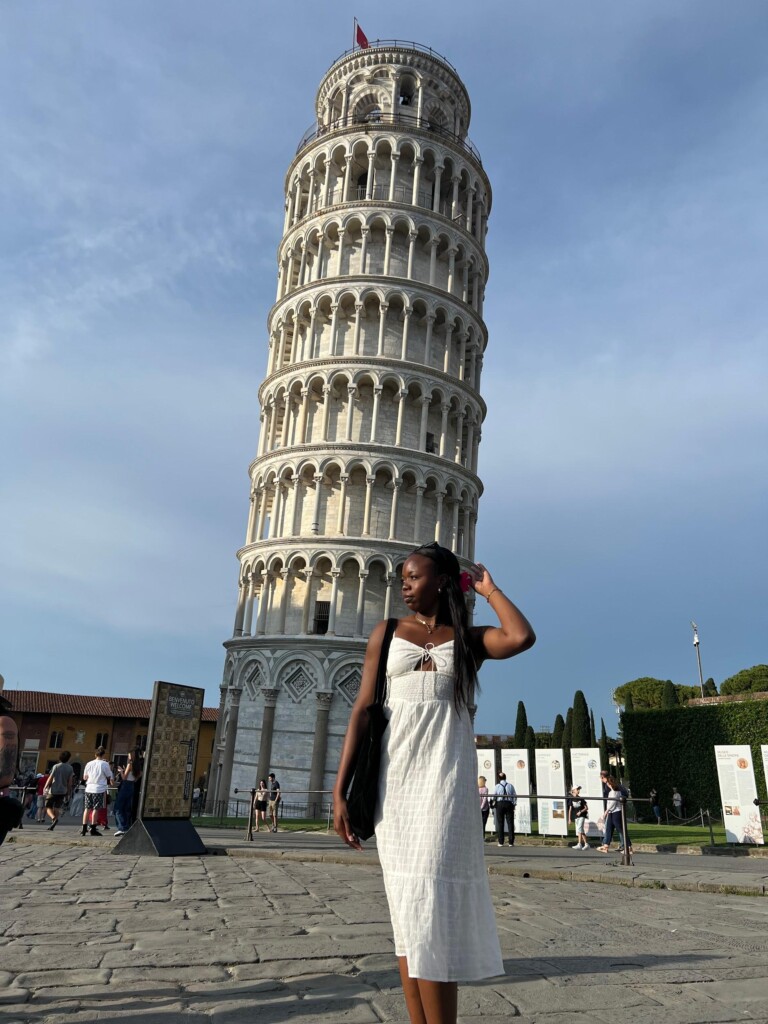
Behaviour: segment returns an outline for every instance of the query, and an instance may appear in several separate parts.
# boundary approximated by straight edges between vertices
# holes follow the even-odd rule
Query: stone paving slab
[[[334,1022],[405,1024],[407,1017],[400,988],[381,876],[375,855],[360,858],[341,850],[342,861],[314,858],[311,844],[286,859],[274,845],[263,854],[167,859],[112,857],[109,844],[92,843],[86,847],[18,842],[0,848],[0,1019],[5,1024],[83,1024],[104,1021],[144,1024],[264,1024]],[[524,859],[487,858],[506,975],[460,988],[460,1021],[487,1024],[514,1019],[522,1024],[614,1024],[618,1016],[632,1024],[726,1024],[737,1021],[768,1021],[768,900],[761,897],[701,892],[701,882],[745,891],[756,873],[729,872],[718,861],[715,878],[684,863],[660,885],[650,887],[647,867],[629,868],[616,885],[617,866],[538,862],[554,878],[537,878],[523,868],[536,863],[527,852]],[[594,873],[611,884],[594,884],[579,875]],[[665,883],[676,881],[691,887],[683,891]]]

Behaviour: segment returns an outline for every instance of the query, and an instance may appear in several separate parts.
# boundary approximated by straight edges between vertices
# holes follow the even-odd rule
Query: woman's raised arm
[[[476,627],[474,631],[483,656],[490,659],[504,659],[512,657],[532,647],[536,640],[535,632],[527,619],[494,581],[486,567],[478,562],[472,575],[472,585],[476,593],[486,599],[499,620],[499,626]]]

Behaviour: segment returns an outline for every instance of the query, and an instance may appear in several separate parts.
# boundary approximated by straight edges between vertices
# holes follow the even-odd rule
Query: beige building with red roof
[[[146,746],[151,700],[142,699],[65,694],[23,690],[6,689],[1,692],[11,707],[4,712],[16,721],[19,731],[20,768],[22,772],[44,772],[57,761],[62,750],[70,750],[72,765],[79,775],[79,768],[90,760],[96,747],[105,746],[110,764],[124,764],[130,749]],[[210,764],[218,712],[217,708],[204,708],[194,777],[196,783],[207,779]]]

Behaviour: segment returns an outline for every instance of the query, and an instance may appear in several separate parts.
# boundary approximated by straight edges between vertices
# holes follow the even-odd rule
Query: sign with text
[[[517,796],[517,802],[515,812],[515,832],[520,833],[530,834],[531,830],[530,770],[528,753],[527,749],[512,749],[502,749],[502,769],[507,777],[507,781],[514,786]]]
[[[603,817],[604,809],[602,795],[602,783],[600,779],[600,760],[598,748],[571,748],[572,785],[581,787],[581,796],[587,798],[589,811],[587,834],[602,835],[602,827],[600,823]]]
[[[191,811],[194,769],[197,751],[204,695],[204,689],[157,681],[154,686],[139,816],[145,819],[189,819]]]
[[[734,843],[763,845],[764,841],[760,817],[759,809],[754,803],[757,793],[750,745],[714,745],[715,754],[727,841]]]
[[[482,776],[486,778],[486,785],[489,790],[490,794],[493,794],[496,774],[495,767],[495,750],[492,748],[477,748],[478,778]],[[494,815],[490,813],[486,822],[485,832],[494,832]]]
[[[562,749],[544,749],[535,751],[537,792],[545,795],[537,799],[538,821],[538,833],[542,835],[558,835],[567,836],[568,830],[566,807],[564,761]]]

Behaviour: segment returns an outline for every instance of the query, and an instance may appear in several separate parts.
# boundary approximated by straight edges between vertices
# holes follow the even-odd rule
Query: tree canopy
[[[663,705],[663,698],[664,688],[667,681],[649,677],[641,677],[617,687],[614,693],[614,701],[625,706],[625,710],[630,710],[627,706],[627,698],[631,694],[632,702],[632,710],[660,709]],[[699,686],[692,686],[674,684],[679,704],[693,697],[701,696]]]
[[[728,695],[751,692],[763,692],[768,691],[768,665],[761,664],[742,670],[722,682],[720,689],[721,695]]]

